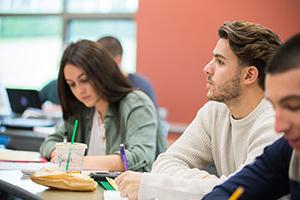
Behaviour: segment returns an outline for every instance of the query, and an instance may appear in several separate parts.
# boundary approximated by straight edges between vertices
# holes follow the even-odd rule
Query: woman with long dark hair
[[[87,143],[88,147],[87,154],[84,159],[84,168],[92,170],[106,170],[123,171],[124,167],[119,152],[120,144],[124,144],[126,148],[126,153],[129,169],[137,171],[150,171],[153,162],[158,154],[165,150],[165,144],[160,121],[155,107],[149,97],[141,91],[133,89],[121,72],[118,66],[113,59],[105,49],[94,42],[86,40],[82,40],[78,42],[70,44],[65,51],[61,61],[58,79],[58,90],[63,113],[64,123],[59,126],[54,134],[50,135],[42,145],[40,150],[42,155],[51,160],[56,158],[55,144],[64,140],[70,141],[75,120],[79,121],[75,142]]]

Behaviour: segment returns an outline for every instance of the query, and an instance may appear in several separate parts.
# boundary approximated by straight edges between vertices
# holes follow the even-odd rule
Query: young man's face
[[[292,70],[282,73],[275,74],[273,75],[267,74],[266,79],[266,97],[272,102],[276,112],[275,130],[278,132],[284,132],[284,136],[288,141],[290,146],[295,149],[298,156],[300,156],[300,77],[300,68]]]
[[[219,39],[213,52],[213,57],[211,61],[204,67],[204,71],[207,76],[207,97],[209,100],[213,100],[225,103],[230,101],[239,97],[241,88],[240,83],[241,74],[241,70],[238,64],[238,59],[231,49],[229,43],[227,39]]]

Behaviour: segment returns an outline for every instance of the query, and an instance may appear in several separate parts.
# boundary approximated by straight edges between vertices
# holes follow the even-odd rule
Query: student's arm
[[[124,166],[120,155],[106,155],[104,156],[85,156],[84,159],[84,167],[82,167],[86,170],[92,170],[111,171],[125,171]]]
[[[219,186],[215,187],[212,192],[205,196],[204,200],[227,200],[230,195],[235,191],[237,187],[242,186],[245,191],[240,199],[276,199],[287,194],[289,190],[289,183],[288,176],[289,164],[291,156],[292,151],[287,142],[287,141],[282,138],[273,144],[266,148],[262,156],[258,157],[256,161],[252,164],[248,165],[235,175],[230,178],[225,182]]]
[[[150,171],[153,163],[156,157],[157,143],[157,137],[158,123],[157,113],[155,112],[155,108],[151,101],[151,106],[140,106],[131,111],[128,116],[127,123],[127,131],[126,147],[125,151],[128,162],[128,166],[130,170],[137,171]]]
[[[168,174],[175,177],[194,178],[204,178],[209,175],[206,171],[200,169],[205,169],[209,163],[213,161],[211,149],[212,149],[209,126],[211,117],[209,111],[205,105],[204,107],[199,110],[195,118],[180,137],[170,146],[166,152],[159,155],[157,159],[154,163],[152,169],[152,173],[161,173]]]
[[[207,105],[200,109],[195,118],[180,138],[175,141],[165,153],[161,154],[155,162],[153,166],[151,174],[144,174],[141,180],[141,184],[139,188],[139,199],[146,199],[154,197],[165,200],[184,199],[199,199],[211,190],[219,181],[218,177],[210,174],[204,170],[208,164],[212,162],[211,141],[209,130],[209,126],[211,117]]]
[[[214,180],[210,181],[209,179],[205,182],[200,179],[190,179],[178,177],[174,177],[164,174],[158,174],[142,173],[130,171],[127,171],[118,176],[115,180],[118,185],[118,189],[124,197],[125,195],[130,199],[148,199],[177,200],[187,199],[190,200],[200,200],[199,191],[199,187],[207,187],[208,184],[214,184]],[[144,179],[150,180],[147,185],[141,183]],[[143,191],[148,191],[141,194],[138,190]],[[187,185],[189,187],[183,187]],[[142,176],[144,177],[142,180]]]
[[[65,128],[65,124],[63,123],[61,123],[56,127],[55,132],[55,133],[48,136],[42,144],[40,148],[40,152],[42,156],[47,158],[49,161],[51,158],[50,156],[53,151],[54,151],[55,147],[55,144],[58,142],[63,142],[63,140],[65,136],[66,129]]]
[[[125,151],[129,169],[135,171],[150,171],[153,161],[155,160],[157,147],[157,141],[158,119],[156,110],[154,106],[149,97],[144,94],[141,95],[146,99],[141,98],[137,98],[136,102],[132,102],[132,104],[122,105],[122,109],[126,110],[125,113],[121,113],[121,120],[126,124],[120,132],[119,134],[124,134],[124,144],[126,148]],[[124,170],[122,163],[120,161],[119,148],[113,153],[117,155],[101,156],[96,156],[92,159],[86,158],[85,167],[93,169],[103,169],[110,166],[114,169],[117,165],[120,172]],[[105,162],[105,158],[110,159]]]

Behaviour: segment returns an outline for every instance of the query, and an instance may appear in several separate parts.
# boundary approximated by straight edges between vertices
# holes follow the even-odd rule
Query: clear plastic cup
[[[67,172],[81,172],[81,171],[83,167],[83,161],[85,150],[87,149],[87,145],[82,143],[72,143],[74,144],[68,143],[58,143],[54,146],[56,147],[57,159],[57,164],[59,168]],[[69,159],[68,171],[67,169],[67,165]]]

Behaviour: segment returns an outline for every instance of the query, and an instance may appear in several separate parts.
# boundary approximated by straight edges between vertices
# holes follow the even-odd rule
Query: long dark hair
[[[82,40],[75,43],[71,43],[65,50],[61,60],[58,78],[58,91],[63,113],[63,118],[66,119],[77,113],[85,107],[73,94],[66,82],[64,74],[64,69],[67,64],[71,64],[83,70],[90,82],[99,96],[109,102],[109,105],[114,107],[116,112],[120,102],[127,94],[133,90],[132,87],[125,76],[121,72],[117,64],[106,50],[95,42],[87,40]]]

